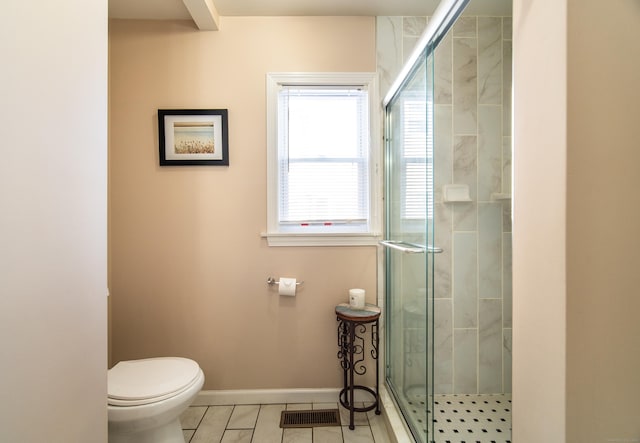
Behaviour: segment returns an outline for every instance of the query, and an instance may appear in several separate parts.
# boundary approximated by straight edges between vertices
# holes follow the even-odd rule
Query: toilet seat
[[[177,357],[163,357],[138,360],[121,361],[108,371],[108,404],[114,406],[136,406],[154,403],[173,397],[188,389],[197,382],[201,373],[199,365],[193,360]]]

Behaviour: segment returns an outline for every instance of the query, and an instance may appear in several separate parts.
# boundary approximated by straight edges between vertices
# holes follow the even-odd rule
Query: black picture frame
[[[158,109],[159,153],[159,160],[160,166],[187,166],[204,165],[229,166],[228,137],[228,109]]]

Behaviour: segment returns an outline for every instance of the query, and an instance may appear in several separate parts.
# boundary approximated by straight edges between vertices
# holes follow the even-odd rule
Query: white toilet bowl
[[[179,419],[182,412],[186,410],[197,395],[204,384],[204,374],[196,362],[185,358],[173,357],[164,357],[139,360],[121,361],[108,371],[108,443],[185,443]]]

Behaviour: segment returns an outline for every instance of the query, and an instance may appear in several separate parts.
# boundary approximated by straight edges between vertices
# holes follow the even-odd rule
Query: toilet
[[[204,375],[198,364],[193,360],[177,357],[163,357],[135,360],[121,361],[108,371],[108,443],[185,443],[179,418],[197,396],[204,383]]]

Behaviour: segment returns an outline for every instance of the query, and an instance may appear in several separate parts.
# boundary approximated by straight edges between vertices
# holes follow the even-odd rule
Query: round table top
[[[380,315],[381,311],[378,306],[370,304],[366,304],[364,309],[352,309],[348,303],[342,303],[336,306],[335,311],[339,318],[349,321],[364,322],[376,320]]]

